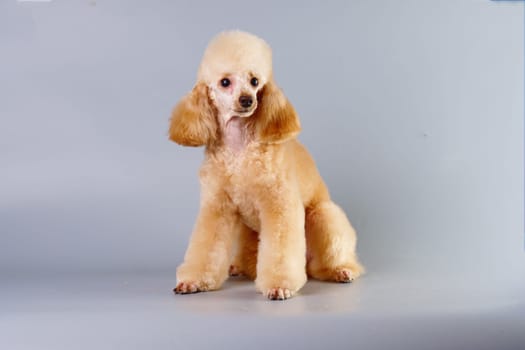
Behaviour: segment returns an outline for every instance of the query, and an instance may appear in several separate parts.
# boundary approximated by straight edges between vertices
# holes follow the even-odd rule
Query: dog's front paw
[[[294,294],[289,290],[290,289],[277,287],[278,288],[272,288],[266,291],[266,296],[271,300],[283,300],[291,298]]]
[[[200,284],[196,282],[190,281],[182,281],[184,282],[179,282],[177,285],[173,290],[175,294],[188,294],[202,292],[206,291],[207,289],[205,288]]]

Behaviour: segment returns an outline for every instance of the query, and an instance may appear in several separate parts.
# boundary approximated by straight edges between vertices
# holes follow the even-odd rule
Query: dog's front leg
[[[305,214],[303,206],[298,196],[286,196],[278,199],[274,198],[266,203],[262,204],[260,210],[261,226],[256,284],[257,289],[272,300],[283,300],[291,297],[305,284],[307,277],[305,270],[306,264],[306,245],[304,227]]]
[[[184,262],[177,268],[177,285],[173,292],[180,294],[194,293],[218,289],[228,276],[228,270],[232,252],[233,243],[239,230],[240,220],[233,210],[223,203],[210,201],[202,203],[200,212],[185,255]]]

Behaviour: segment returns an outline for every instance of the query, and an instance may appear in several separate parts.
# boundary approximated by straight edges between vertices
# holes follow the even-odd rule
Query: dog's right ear
[[[172,113],[169,131],[169,139],[181,145],[197,147],[210,144],[216,140],[218,129],[216,118],[216,112],[209,99],[208,92],[208,88],[205,83],[200,82],[196,85],[189,94],[188,94],[177,104]]]

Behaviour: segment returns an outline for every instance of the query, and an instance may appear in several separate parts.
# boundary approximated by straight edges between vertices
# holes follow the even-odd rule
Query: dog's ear
[[[169,139],[181,145],[194,147],[211,144],[216,140],[218,129],[216,117],[216,112],[208,96],[208,87],[202,82],[196,85],[189,94],[188,94],[177,104],[172,113],[169,130]]]
[[[277,143],[285,141],[295,137],[301,130],[299,119],[295,110],[291,104],[284,95],[277,85],[270,79],[258,94],[258,106],[253,117],[255,124],[255,133],[260,142]]]

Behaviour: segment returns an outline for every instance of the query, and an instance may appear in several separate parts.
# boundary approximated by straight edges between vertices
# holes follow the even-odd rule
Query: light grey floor
[[[296,1],[265,0],[257,6],[242,0],[198,1],[91,0],[34,2],[0,1],[0,335],[0,350],[210,349],[476,349],[525,349],[525,267],[523,207],[523,75],[523,1],[454,0]],[[187,296],[173,296],[176,266],[182,259],[200,202],[197,173],[203,149],[184,149],[169,142],[166,135],[171,107],[193,86],[198,63],[208,40],[219,31],[236,27],[263,36],[274,48],[274,76],[299,113],[303,129],[300,138],[312,154],[336,202],[347,212],[359,235],[358,252],[369,273],[349,286],[310,281],[296,298],[283,302],[271,302],[255,292],[252,282],[232,278],[221,291]]]
[[[347,285],[309,281],[299,296],[285,302],[269,301],[255,292],[252,282],[239,277],[230,279],[220,291],[192,295],[176,296],[171,293],[174,281],[172,273],[82,274],[54,276],[10,276],[3,281],[0,296],[0,349],[201,349],[209,348],[234,349],[294,348],[309,349],[338,348],[362,349],[523,349],[525,345],[525,284],[522,276],[499,278],[481,273],[466,275],[451,274],[439,275],[430,270],[390,269],[371,271],[362,279]]]

